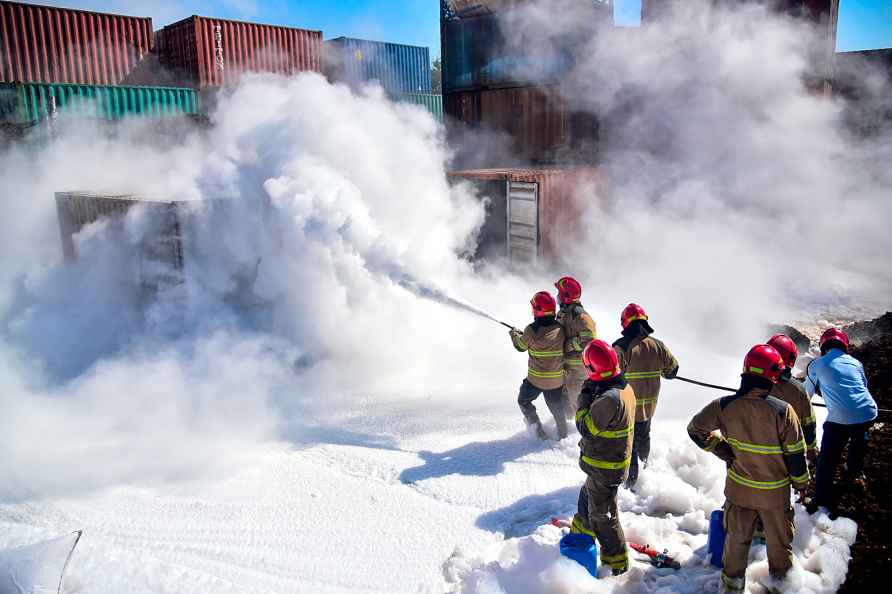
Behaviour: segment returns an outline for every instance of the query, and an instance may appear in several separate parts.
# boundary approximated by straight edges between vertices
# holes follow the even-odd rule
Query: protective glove
[[[676,367],[668,372],[665,376],[665,378],[670,380],[675,378],[676,377],[679,370],[679,369],[678,365]]]

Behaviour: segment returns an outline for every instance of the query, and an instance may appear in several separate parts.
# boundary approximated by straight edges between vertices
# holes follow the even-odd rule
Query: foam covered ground
[[[63,592],[68,593],[354,592],[469,593],[696,592],[712,590],[719,572],[704,562],[708,514],[722,503],[723,465],[689,443],[679,422],[668,421],[655,429],[653,463],[642,474],[638,493],[621,490],[622,520],[629,538],[671,551],[683,565],[681,572],[653,568],[640,559],[626,576],[596,580],[558,554],[559,529],[546,525],[551,517],[572,514],[583,476],[577,465],[576,436],[560,442],[539,442],[521,430],[517,412],[508,406],[467,414],[377,404],[302,434],[309,441],[269,444],[246,454],[237,473],[161,489],[119,487],[90,495],[16,501],[0,505],[0,548],[23,545],[79,528],[85,531],[64,579]],[[844,576],[856,526],[844,518],[831,523],[824,515],[813,521],[798,508],[796,550],[798,564],[790,592],[834,592]],[[749,592],[763,592],[768,579],[763,547],[753,547]]]

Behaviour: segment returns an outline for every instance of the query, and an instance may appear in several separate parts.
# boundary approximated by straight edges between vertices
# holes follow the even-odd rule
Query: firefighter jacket
[[[799,419],[808,451],[817,448],[816,425],[816,419],[813,406],[802,382],[792,378],[787,381],[781,381],[774,385],[770,393],[791,406]]]
[[[564,353],[564,363],[567,373],[585,373],[582,361],[582,355],[585,348],[591,341],[597,338],[596,324],[580,303],[574,303],[562,306],[558,314],[557,319],[564,329],[565,334]]]
[[[661,385],[661,378],[674,378],[678,368],[678,362],[663,342],[651,336],[639,336],[625,336],[614,343],[614,347],[619,357],[621,367],[636,396],[635,422],[645,422],[653,417],[659,396]]]
[[[603,382],[586,381],[579,397],[579,409],[576,414],[576,425],[582,437],[579,443],[581,453],[580,466],[585,473],[597,483],[607,486],[618,486],[627,479],[631,458],[635,416],[635,397],[633,391],[621,374],[617,378]]]
[[[554,317],[537,318],[537,320],[526,327],[523,333],[512,331],[511,336],[515,348],[521,352],[529,352],[527,380],[536,387],[542,390],[550,390],[563,387],[564,369],[563,359],[564,353],[564,330]]]
[[[805,443],[798,418],[790,405],[768,394],[768,388],[748,386],[745,380],[738,393],[712,401],[693,418],[688,426],[689,436],[699,447],[716,455],[728,464],[725,492],[727,500],[738,506],[750,509],[768,509],[785,508],[790,505],[790,484],[801,490],[807,487],[809,476],[805,456]]]

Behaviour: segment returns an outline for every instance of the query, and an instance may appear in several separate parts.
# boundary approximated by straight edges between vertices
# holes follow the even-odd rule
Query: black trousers
[[[636,422],[634,428],[634,433],[630,467],[627,483],[630,486],[635,484],[637,480],[639,472],[639,458],[642,462],[646,462],[649,456],[651,446],[650,437],[650,433],[651,419],[643,422]]]
[[[518,397],[518,404],[528,425],[542,425],[533,402],[539,395],[544,393],[546,405],[556,421],[559,438],[567,437],[567,428],[562,387],[549,390],[543,390],[535,386],[525,378],[520,387]]]
[[[874,422],[873,421],[861,424],[847,425],[829,422],[824,422],[821,448],[817,464],[817,485],[815,499],[817,505],[824,506],[831,510],[837,505],[840,491],[836,487],[836,472],[841,461],[844,450],[848,444],[848,451],[845,474],[842,482],[846,483],[852,481],[862,473],[869,440],[869,431]]]

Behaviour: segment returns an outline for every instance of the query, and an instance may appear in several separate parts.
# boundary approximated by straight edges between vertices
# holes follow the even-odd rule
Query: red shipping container
[[[500,133],[507,136],[507,146],[503,147],[514,162],[525,164],[568,163],[593,163],[597,156],[599,128],[597,118],[590,114],[571,110],[557,85],[457,92],[444,95],[444,109],[449,139],[461,151],[467,131]],[[491,167],[494,163],[470,162],[471,167]],[[460,153],[459,160],[463,165],[468,164]]]
[[[159,58],[162,66],[173,72],[178,83],[189,86],[210,87],[236,83],[240,75],[247,72],[268,72],[290,75],[305,71],[322,72],[322,32],[293,28],[195,16],[167,26],[157,32]]]
[[[588,203],[597,200],[597,193],[603,191],[603,183],[598,169],[593,167],[572,167],[524,168],[511,167],[507,168],[454,171],[447,173],[452,182],[469,181],[476,186],[480,197],[486,199],[486,218],[480,234],[476,257],[484,259],[505,258],[516,264],[529,264],[541,261],[548,263],[558,262],[569,254],[561,254],[561,247],[569,245],[574,237],[578,237],[587,230],[584,214]]]
[[[152,19],[147,17],[134,17],[20,3],[0,0],[0,82],[31,82],[109,85],[119,84],[153,47]]]

